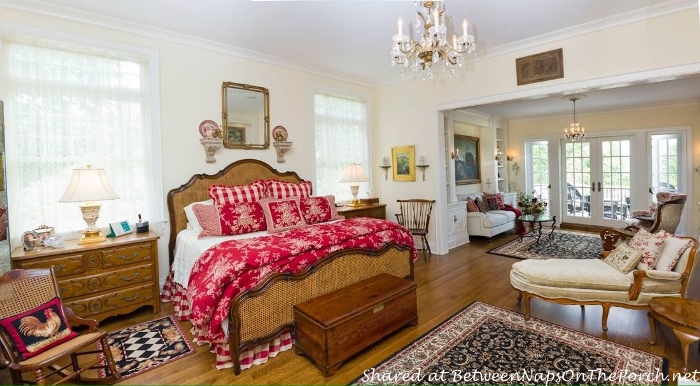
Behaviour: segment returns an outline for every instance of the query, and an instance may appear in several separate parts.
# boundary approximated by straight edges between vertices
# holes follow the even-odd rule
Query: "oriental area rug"
[[[532,385],[573,384],[663,384],[668,375],[668,359],[533,318],[526,322],[521,314],[478,302],[474,302],[381,363],[364,371],[352,384],[502,384]]]
[[[195,352],[191,344],[184,335],[179,325],[171,316],[161,318],[142,323],[120,330],[108,333],[108,341],[118,370],[121,375],[121,380],[133,377],[139,374],[166,364]]]
[[[598,234],[566,231],[558,229],[553,232],[553,237],[548,237],[548,231],[542,235],[538,243],[536,238],[525,236],[521,242],[517,238],[491,250],[487,253],[522,259],[547,259],[552,258],[575,259],[588,259],[601,258],[603,249],[602,244],[602,240]]]

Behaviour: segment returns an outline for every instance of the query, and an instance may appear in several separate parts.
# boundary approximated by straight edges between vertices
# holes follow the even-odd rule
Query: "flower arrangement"
[[[543,199],[541,195],[536,193],[536,191],[532,191],[531,193],[518,193],[517,200],[518,198],[518,205],[522,210],[523,214],[527,214],[540,213],[546,211],[547,206],[547,202]]]

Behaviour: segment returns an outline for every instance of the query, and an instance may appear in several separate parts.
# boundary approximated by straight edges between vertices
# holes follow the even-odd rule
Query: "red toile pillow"
[[[268,232],[273,233],[304,226],[306,223],[300,209],[300,197],[291,197],[283,199],[276,199],[267,197],[259,202],[264,213]]]
[[[312,184],[308,181],[304,181],[297,183],[286,182],[277,180],[267,180],[265,182],[267,194],[270,197],[280,199],[291,197],[310,197],[312,193]]]
[[[234,235],[262,231],[266,229],[266,224],[263,211],[259,203],[255,202],[251,203],[246,203],[219,205],[214,205],[194,204],[192,208],[202,229],[197,238],[202,238],[211,236]]]
[[[300,199],[300,209],[306,223],[310,225],[313,224],[336,220],[344,219],[344,216],[338,214],[335,205],[335,199],[333,195],[326,195],[328,196],[310,197],[304,197]]]
[[[44,304],[21,314],[0,320],[0,325],[7,333],[14,343],[22,360],[28,359],[77,336],[76,332],[72,331],[66,320],[59,298],[55,298]]]
[[[228,186],[222,185],[211,185],[207,190],[209,197],[213,200],[215,205],[234,204],[246,202],[255,202],[265,197],[266,195],[266,187],[264,181],[258,180],[246,185],[232,185]]]

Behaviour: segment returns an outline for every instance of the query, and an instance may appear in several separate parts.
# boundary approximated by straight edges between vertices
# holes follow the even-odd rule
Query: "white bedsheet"
[[[201,254],[209,248],[226,240],[243,239],[268,235],[267,231],[263,231],[231,236],[227,236],[209,237],[201,239],[196,238],[200,232],[190,229],[186,229],[178,233],[176,240],[174,261],[171,267],[174,273],[173,279],[177,283],[187,288],[192,267]]]

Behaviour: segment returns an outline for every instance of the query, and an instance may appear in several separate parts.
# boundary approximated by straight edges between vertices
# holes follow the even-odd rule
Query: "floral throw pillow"
[[[496,200],[498,207],[497,209],[504,209],[505,205],[503,199],[503,195],[499,193],[494,193],[496,194],[490,193],[483,193],[483,197],[487,200],[492,198],[496,199]],[[489,208],[491,211],[490,207],[490,203]]]
[[[197,237],[201,239],[205,237],[242,234],[266,230],[266,223],[263,211],[259,203],[254,202],[252,203],[226,204],[224,205],[213,205],[193,204],[193,210],[202,229]]]
[[[271,233],[279,232],[299,227],[306,225],[306,223],[300,209],[300,197],[291,197],[283,199],[275,199],[269,197],[260,201],[260,204],[264,213],[268,232]]]
[[[0,324],[13,341],[23,361],[40,354],[45,351],[77,336],[79,334],[71,330],[66,320],[59,298],[55,298],[38,307],[20,314],[0,320]]]
[[[623,244],[613,250],[603,261],[622,273],[626,274],[632,270],[638,263],[642,257],[642,252],[631,248]]]
[[[487,209],[490,210],[500,210],[497,199],[494,197],[488,197],[490,198],[485,198],[485,201],[487,205]]]
[[[634,249],[642,252],[642,257],[637,266],[637,269],[644,270],[653,270],[659,258],[664,241],[668,236],[670,235],[663,230],[654,234],[650,233],[644,229],[640,229],[628,243],[628,246]]]
[[[338,214],[335,205],[335,198],[332,194],[327,196],[313,197],[302,197],[300,200],[300,209],[305,221],[308,225],[336,220],[344,219],[344,216]]]
[[[654,269],[662,271],[672,271],[685,251],[692,246],[693,242],[692,240],[675,237],[667,237],[663,243],[659,258]]]

